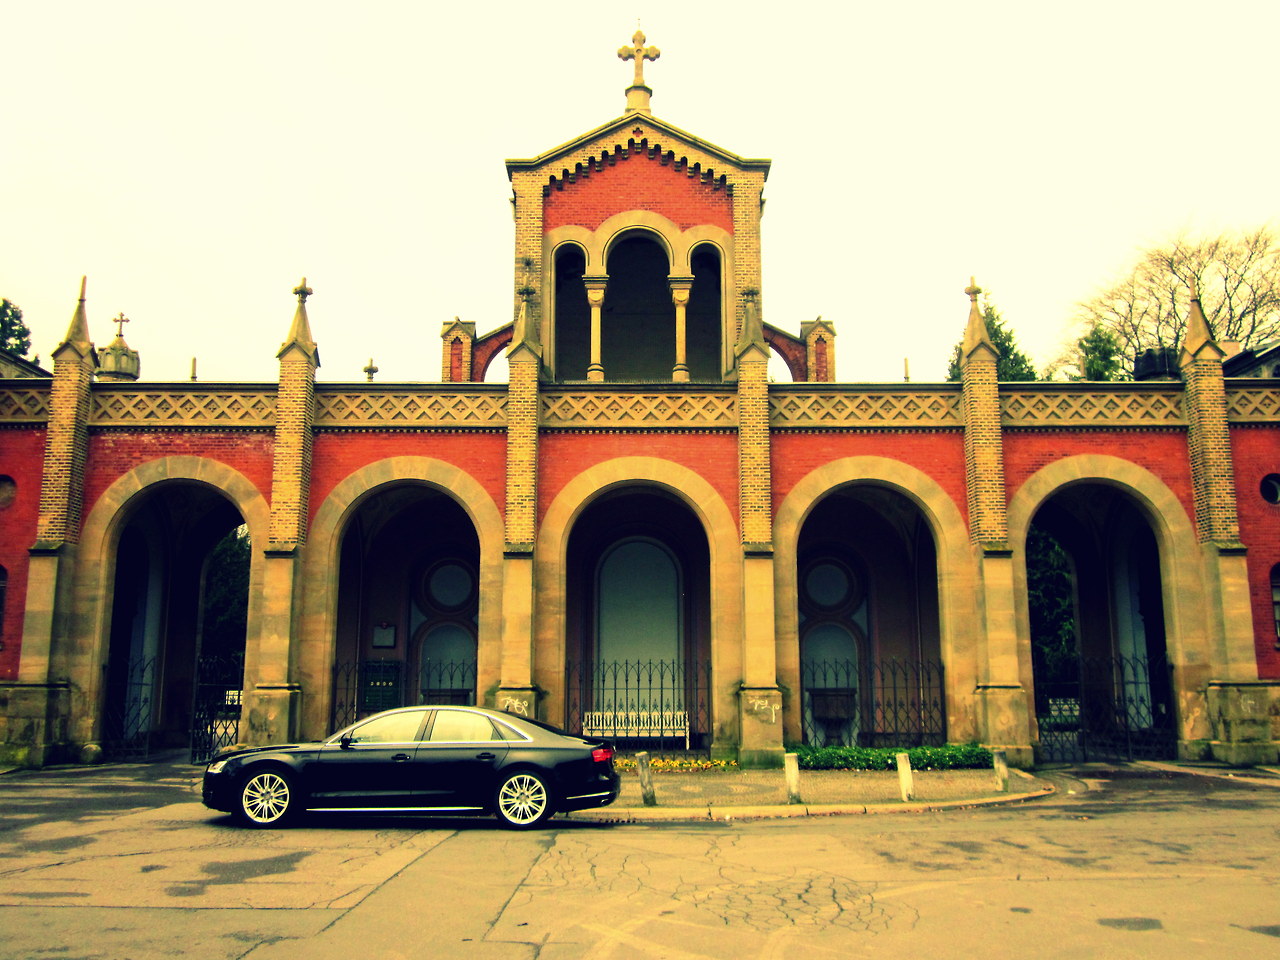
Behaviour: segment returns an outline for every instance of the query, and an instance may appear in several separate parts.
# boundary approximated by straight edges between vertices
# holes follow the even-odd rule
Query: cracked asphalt
[[[712,958],[996,956],[1226,958],[1267,956],[1280,948],[1280,788],[1246,777],[1202,777],[1175,770],[1103,766],[1042,772],[1059,790],[1053,797],[1011,806],[894,814],[732,822],[609,824],[557,819],[542,832],[510,833],[485,820],[309,817],[293,830],[246,831],[198,803],[195,768],[157,764],[12,772],[0,778],[0,959],[111,960],[174,956],[276,960],[343,958]]]

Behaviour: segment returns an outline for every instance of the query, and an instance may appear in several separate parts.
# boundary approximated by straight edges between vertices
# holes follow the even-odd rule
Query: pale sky
[[[1280,41],[1280,2],[1121,2],[718,3],[344,2],[81,2],[0,0],[3,59],[0,166],[0,293],[21,307],[45,363],[66,329],[85,273],[91,335],[100,348],[113,338],[111,318],[123,310],[145,380],[186,380],[195,355],[201,381],[273,381],[301,276],[315,289],[308,307],[326,381],[356,381],[371,355],[384,382],[438,380],[441,323],[459,315],[485,332],[510,320],[513,231],[504,159],[533,157],[621,114],[632,68],[615,55],[641,25],[662,58],[645,66],[655,115],[742,156],[772,158],[764,230],[764,319],[792,332],[819,314],[836,324],[839,380],[899,381],[908,356],[913,381],[940,380],[968,313],[963,289],[974,274],[1039,365],[1051,360],[1068,334],[1074,305],[1123,272],[1140,248],[1179,234],[1249,229],[1280,220],[1280,143],[1274,50]]]

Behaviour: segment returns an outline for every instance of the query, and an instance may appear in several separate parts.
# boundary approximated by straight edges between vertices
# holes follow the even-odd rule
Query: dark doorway
[[[1176,729],[1170,666],[1167,659],[1160,557],[1151,524],[1128,496],[1106,485],[1084,484],[1062,490],[1043,505],[1034,518],[1026,545],[1028,595],[1040,760],[1052,762],[1173,758],[1176,754]]]

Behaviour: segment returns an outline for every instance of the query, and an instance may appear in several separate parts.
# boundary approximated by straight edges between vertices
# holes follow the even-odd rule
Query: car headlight
[[[227,762],[225,759],[215,761],[209,764],[206,769],[206,773],[211,774],[216,774],[221,773]]]

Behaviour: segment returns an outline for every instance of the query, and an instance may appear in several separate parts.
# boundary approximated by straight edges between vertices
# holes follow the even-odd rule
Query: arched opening
[[[349,520],[341,540],[331,729],[342,727],[368,714],[395,707],[425,703],[476,704],[477,668],[479,541],[473,523],[459,504],[448,495],[422,484],[405,484],[388,486],[362,501]]]
[[[607,263],[608,280],[601,325],[601,354],[605,381],[631,381],[670,382],[675,359],[675,312],[669,282],[670,266],[666,252],[656,240],[644,233],[633,233],[621,239],[610,250]]]
[[[1275,644],[1280,649],[1280,563],[1272,567],[1270,577],[1271,593],[1275,631]]]
[[[1027,584],[1040,759],[1069,762],[1172,757],[1177,750],[1170,667],[1167,659],[1161,563],[1152,524],[1129,495],[1104,484],[1079,484],[1058,491],[1037,510],[1028,532],[1026,548]]]
[[[568,546],[566,605],[566,728],[652,749],[704,750],[710,747],[709,687],[710,625],[709,549],[704,531],[686,504],[655,488],[633,488],[604,495],[582,512],[571,533]]]
[[[944,743],[946,730],[938,607],[936,545],[925,518],[914,502],[893,490],[869,485],[852,485],[828,495],[813,509],[801,529],[798,548],[797,597],[799,630],[801,722],[804,741],[814,745],[899,746]]]
[[[722,379],[722,336],[723,322],[722,299],[722,273],[720,251],[713,245],[704,243],[694,249],[691,259],[691,271],[694,278],[687,310],[687,360],[691,381],[714,382]]]
[[[243,518],[227,497],[203,483],[176,481],[159,485],[142,495],[124,524],[116,544],[104,692],[102,738],[104,753],[114,759],[143,759],[160,750],[189,746],[194,763],[237,741],[241,708],[249,578],[250,546]]]
[[[554,265],[555,274],[554,289],[554,350],[556,375],[558,380],[586,380],[590,346],[590,311],[583,282],[585,270],[585,257],[581,248],[571,242],[556,248]]]

